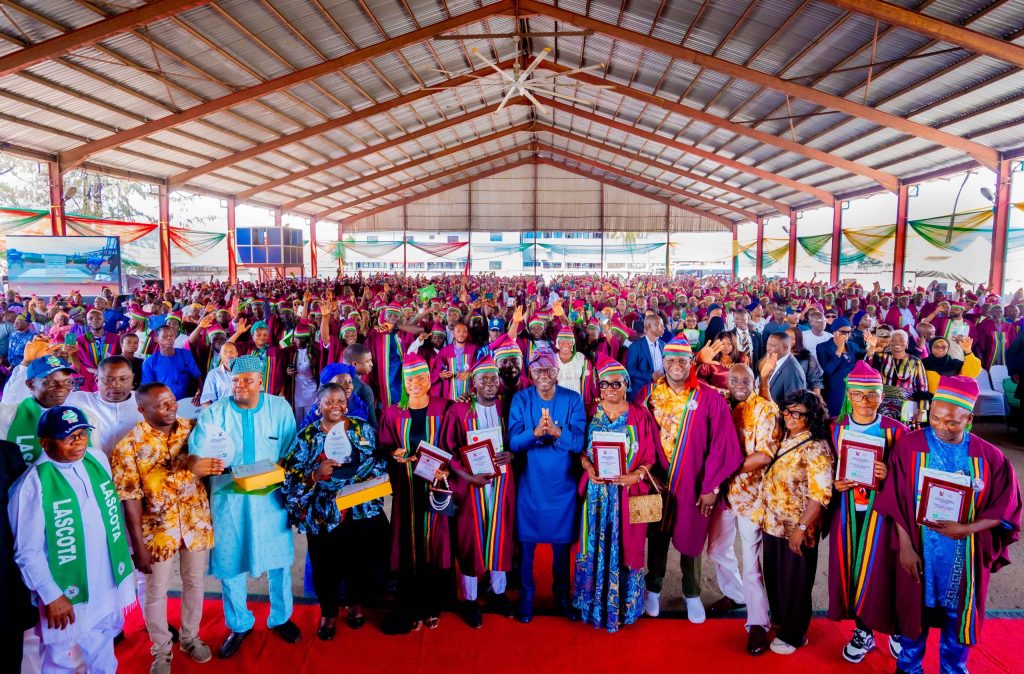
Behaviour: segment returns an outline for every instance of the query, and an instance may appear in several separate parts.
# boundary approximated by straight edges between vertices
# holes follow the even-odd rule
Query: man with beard
[[[495,447],[494,463],[499,472],[485,475],[472,474],[464,462],[459,449],[468,445],[467,436],[468,431],[504,428],[501,402],[498,398],[500,383],[498,366],[486,355],[472,368],[473,395],[470,402],[458,402],[450,407],[442,424],[442,436],[446,449],[454,455],[451,468],[455,475],[452,485],[457,503],[454,525],[456,557],[459,563],[459,579],[463,600],[463,616],[469,627],[480,628],[483,621],[478,595],[479,578],[489,574],[493,602],[502,615],[511,615],[511,605],[505,593],[507,572],[512,569],[515,490],[507,433],[502,432],[501,447]]]
[[[975,326],[964,317],[965,305],[959,302],[943,302],[939,304],[940,311],[944,308],[948,311],[947,315],[934,318],[930,321],[935,327],[935,334],[946,338],[949,342],[949,356],[962,361],[965,354],[959,340],[966,336],[976,339]]]
[[[508,420],[508,415],[511,408],[513,398],[518,391],[530,385],[525,376],[522,364],[522,353],[517,344],[506,334],[502,336],[489,347],[494,361],[498,367],[500,383],[500,393],[506,424]]]
[[[453,341],[440,349],[431,364],[431,377],[434,388],[432,392],[439,397],[448,400],[455,400],[469,391],[469,381],[471,369],[475,360],[477,347],[468,341],[469,331],[465,323],[458,323],[452,328]]]
[[[93,392],[76,391],[68,395],[66,403],[80,409],[87,415],[94,429],[91,435],[92,446],[100,450],[109,457],[117,442],[142,419],[133,391],[134,374],[128,361],[122,356],[110,356],[100,362],[96,378],[98,390]]]
[[[100,362],[108,356],[115,355],[119,352],[119,336],[106,330],[103,315],[97,308],[87,312],[86,321],[88,329],[85,333],[77,338],[77,349],[79,362],[82,370],[83,382],[79,390],[88,392],[97,391],[96,379],[97,369]]]

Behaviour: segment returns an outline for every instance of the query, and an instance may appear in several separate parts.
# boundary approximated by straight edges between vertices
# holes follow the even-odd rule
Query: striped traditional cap
[[[301,337],[310,337],[312,333],[312,326],[308,323],[304,322],[300,322],[294,329],[294,335],[296,338]]]
[[[148,318],[148,313],[144,311],[139,308],[132,308],[129,312],[129,317],[136,320],[141,322],[145,322]]]
[[[498,339],[493,342],[490,346],[494,361],[498,363],[505,359],[512,358],[517,358],[522,360],[523,354],[517,343],[506,334],[502,334]]]
[[[600,332],[603,329],[600,323],[595,317],[591,317],[586,325],[586,329],[588,330],[592,329],[596,330]]]
[[[236,358],[231,365],[231,372],[232,376],[251,373],[263,373],[263,363],[262,359],[254,355],[246,355]]]
[[[605,379],[615,375],[621,375],[624,379],[628,379],[628,373],[625,367],[617,361],[601,353],[596,364],[596,371],[599,379]]]
[[[873,390],[882,388],[883,384],[883,380],[880,373],[862,360],[858,360],[847,378],[846,390]]]
[[[347,320],[342,323],[340,333],[344,334],[348,331],[356,331],[357,328],[354,322],[350,320]]]
[[[628,328],[616,317],[614,317],[609,322],[610,331],[616,336],[624,340],[628,338],[629,332]]]
[[[431,334],[446,334],[446,328],[439,323],[435,322],[432,326],[431,330]]]
[[[207,329],[206,333],[207,341],[212,344],[213,341],[218,334],[227,336],[226,330],[220,327],[215,325]]]
[[[429,375],[429,367],[425,360],[419,354],[411,353],[405,356],[403,363],[403,378],[406,379],[420,375]]]
[[[663,358],[674,357],[684,357],[693,358],[694,356],[691,345],[683,334],[679,334],[674,337],[664,345],[662,353]]]
[[[529,320],[528,323],[529,326],[538,325],[546,325],[547,319],[539,312],[532,315]]]
[[[559,330],[557,334],[556,341],[567,340],[571,341],[575,344],[576,337],[574,332],[572,328],[564,324]]]
[[[401,305],[395,302],[393,302],[388,304],[386,308],[386,312],[389,316],[393,316],[397,317],[401,315],[402,311]]]
[[[974,379],[964,376],[941,376],[931,403],[942,402],[951,404],[973,412],[975,403],[980,393],[979,386]]]
[[[491,356],[484,356],[472,367],[472,376],[489,373],[498,374],[498,368],[494,360]]]

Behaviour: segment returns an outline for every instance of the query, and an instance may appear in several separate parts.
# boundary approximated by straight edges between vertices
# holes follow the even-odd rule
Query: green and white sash
[[[38,422],[44,410],[35,399],[30,396],[19,403],[6,437],[7,440],[19,445],[26,464],[31,467],[41,454],[42,450],[37,433]]]
[[[87,603],[89,598],[87,563],[85,555],[84,524],[77,496],[68,481],[52,463],[48,461],[36,466],[41,485],[48,564],[55,583],[61,588],[65,597],[73,604]],[[86,452],[83,462],[93,492],[98,500],[108,544],[109,560],[116,587],[132,574],[133,568],[127,538],[127,533],[116,489],[112,480],[98,460]]]

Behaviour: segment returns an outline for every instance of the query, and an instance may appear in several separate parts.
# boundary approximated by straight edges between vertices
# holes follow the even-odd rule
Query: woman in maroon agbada
[[[381,420],[378,441],[379,450],[389,456],[389,473],[393,491],[391,524],[392,532],[391,568],[398,573],[397,609],[384,624],[387,633],[404,633],[420,627],[424,621],[431,627],[437,626],[446,585],[440,570],[451,567],[450,525],[447,516],[434,512],[429,505],[431,483],[413,474],[416,454],[421,440],[440,447],[442,422],[449,405],[446,401],[429,396],[430,381],[427,365],[418,355],[408,354],[403,364],[403,377],[407,400],[386,409]]]
[[[983,623],[989,575],[1010,563],[1008,547],[1020,537],[1022,510],[1020,489],[1013,468],[999,449],[973,434],[965,434],[964,430],[973,418],[971,391],[963,392],[973,384],[973,397],[977,398],[977,383],[965,377],[943,377],[935,396],[928,428],[904,435],[894,448],[889,467],[890,473],[875,504],[876,509],[895,522],[889,544],[899,551],[899,562],[895,567],[895,613],[903,647],[899,662],[900,669],[910,672],[919,671],[928,627],[939,625],[942,629],[941,659],[949,671],[966,671],[966,647],[976,643]],[[961,571],[950,568],[952,575],[961,581],[955,608],[926,607],[928,600],[926,576],[934,565],[950,565],[950,559],[942,560],[930,555],[924,543],[925,527],[917,524],[921,469],[935,467],[937,462],[931,455],[942,443],[951,448],[963,444],[966,438],[966,462],[970,470],[972,485],[970,513],[966,524],[942,523],[927,527],[940,533],[939,541],[951,546],[963,544],[968,557]],[[943,448],[941,454],[948,454],[951,450]]]

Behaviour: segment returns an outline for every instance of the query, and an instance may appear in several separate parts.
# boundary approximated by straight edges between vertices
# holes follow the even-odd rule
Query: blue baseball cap
[[[62,371],[67,371],[73,373],[77,372],[66,359],[53,355],[38,358],[30,362],[27,367],[26,380],[44,378],[55,372]]]
[[[506,331],[505,330],[505,322],[502,318],[498,317],[491,317],[488,321],[488,331],[494,330],[502,332]]]
[[[81,429],[94,429],[88,422],[83,411],[75,407],[69,406],[55,406],[43,412],[37,425],[37,436],[42,437],[50,437],[60,439],[64,439],[73,433]]]

